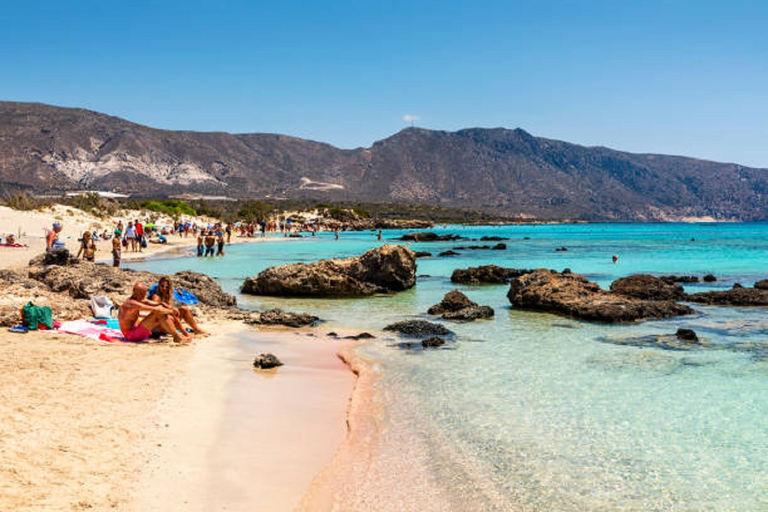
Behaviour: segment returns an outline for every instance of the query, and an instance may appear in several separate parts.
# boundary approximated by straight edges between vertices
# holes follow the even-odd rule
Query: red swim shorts
[[[151,331],[144,327],[142,323],[137,323],[132,329],[127,332],[122,333],[127,341],[136,342],[143,341],[147,339],[151,336]]]

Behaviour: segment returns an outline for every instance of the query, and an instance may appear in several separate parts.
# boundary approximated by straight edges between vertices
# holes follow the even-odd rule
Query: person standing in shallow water
[[[114,236],[112,239],[112,247],[113,263],[113,267],[117,268],[120,266],[121,254],[121,241],[122,233],[118,228],[114,232]]]

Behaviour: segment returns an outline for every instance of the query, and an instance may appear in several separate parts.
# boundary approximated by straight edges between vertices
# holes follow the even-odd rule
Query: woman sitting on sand
[[[149,296],[149,300],[160,303],[166,307],[173,309],[174,317],[178,327],[183,331],[181,328],[181,319],[185,322],[192,328],[194,333],[198,335],[208,335],[208,332],[200,328],[188,305],[182,305],[178,307],[174,307],[174,293],[172,283],[169,277],[164,276],[159,279],[157,287]]]
[[[94,262],[95,260],[96,245],[93,239],[90,231],[85,231],[82,239],[81,244],[76,256],[78,259],[82,253],[83,259],[87,261]]]

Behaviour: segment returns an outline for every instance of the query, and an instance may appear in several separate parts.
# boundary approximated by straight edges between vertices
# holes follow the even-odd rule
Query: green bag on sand
[[[28,304],[24,305],[22,311],[24,322],[30,330],[34,330],[38,329],[38,323],[50,329],[53,329],[52,309],[48,306],[37,306],[30,302]]]

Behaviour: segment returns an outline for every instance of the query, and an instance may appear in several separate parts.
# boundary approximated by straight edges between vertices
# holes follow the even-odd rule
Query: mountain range
[[[482,210],[514,218],[626,221],[678,220],[693,218],[752,221],[768,219],[768,170],[678,156],[628,153],[602,147],[589,147],[533,136],[522,129],[472,128],[451,132],[409,127],[366,148],[343,150],[327,144],[284,135],[159,130],[93,111],[32,103],[0,102],[0,191],[45,194],[74,190],[108,190],[150,198],[188,193],[268,200],[291,199],[428,204]]]

